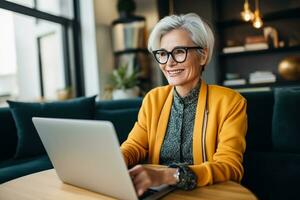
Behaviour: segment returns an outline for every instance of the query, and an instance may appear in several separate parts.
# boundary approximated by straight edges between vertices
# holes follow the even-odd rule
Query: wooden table
[[[55,170],[51,169],[19,178],[0,185],[0,200],[70,200],[110,200],[115,198],[109,197],[74,186],[62,183],[56,174]],[[177,190],[169,194],[162,199],[167,200],[180,200],[184,199],[193,200],[222,200],[226,199],[235,200],[256,200],[257,198],[248,190],[239,184],[232,182],[227,182],[225,183],[217,184],[209,186],[198,188],[192,191],[185,191]]]

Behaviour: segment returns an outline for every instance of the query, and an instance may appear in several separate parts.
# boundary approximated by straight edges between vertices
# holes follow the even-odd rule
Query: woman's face
[[[175,86],[177,90],[183,90],[183,95],[187,94],[192,88],[196,86],[200,78],[203,66],[205,63],[206,57],[199,54],[196,49],[187,49],[187,55],[186,60],[182,63],[177,63],[170,55],[166,64],[160,64],[160,68],[164,74],[167,79],[169,84]],[[175,29],[162,36],[160,44],[160,49],[164,49],[170,53],[175,47],[194,47],[196,46],[190,38],[189,33],[182,29]]]

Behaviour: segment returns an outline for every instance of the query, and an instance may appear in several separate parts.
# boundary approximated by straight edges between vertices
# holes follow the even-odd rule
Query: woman
[[[246,100],[235,91],[223,87],[212,85],[207,85],[201,78],[202,73],[212,56],[214,41],[213,33],[207,24],[197,15],[191,14],[176,16],[176,15],[165,17],[156,24],[149,38],[148,48],[153,54],[167,80],[169,85],[151,90],[145,97],[136,122],[128,138],[121,146],[122,153],[128,166],[135,166],[129,171],[139,196],[151,186],[157,186],[163,184],[175,185],[180,188],[187,190],[219,182],[231,180],[239,182],[242,178],[243,174],[242,162],[246,144],[245,137],[247,127]],[[164,168],[151,168],[137,164],[146,159],[149,163],[169,166]]]

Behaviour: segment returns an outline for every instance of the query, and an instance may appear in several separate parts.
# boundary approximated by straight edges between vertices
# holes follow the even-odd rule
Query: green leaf
[[[113,70],[111,77],[111,81],[114,88],[117,89],[127,89],[132,88],[138,85],[139,81],[138,82],[139,74],[137,70],[133,70],[133,72],[130,72],[128,69],[128,64],[124,64],[126,65],[122,65],[117,69]]]

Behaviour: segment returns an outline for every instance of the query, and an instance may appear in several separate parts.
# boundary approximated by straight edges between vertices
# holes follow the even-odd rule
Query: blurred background
[[[45,101],[62,100],[79,96],[87,96],[97,94],[99,99],[123,98],[121,92],[126,90],[127,95],[142,96],[153,87],[167,84],[151,54],[147,50],[147,39],[152,29],[159,19],[171,14],[182,14],[193,12],[205,19],[214,31],[216,39],[215,51],[211,62],[204,72],[204,78],[208,83],[223,85],[241,91],[254,91],[271,90],[277,87],[291,87],[300,85],[300,6],[299,0],[290,0],[284,1],[274,0],[159,0],[11,0],[0,0],[0,106],[6,106],[6,99],[33,101]],[[129,95],[129,89],[134,89]]]

